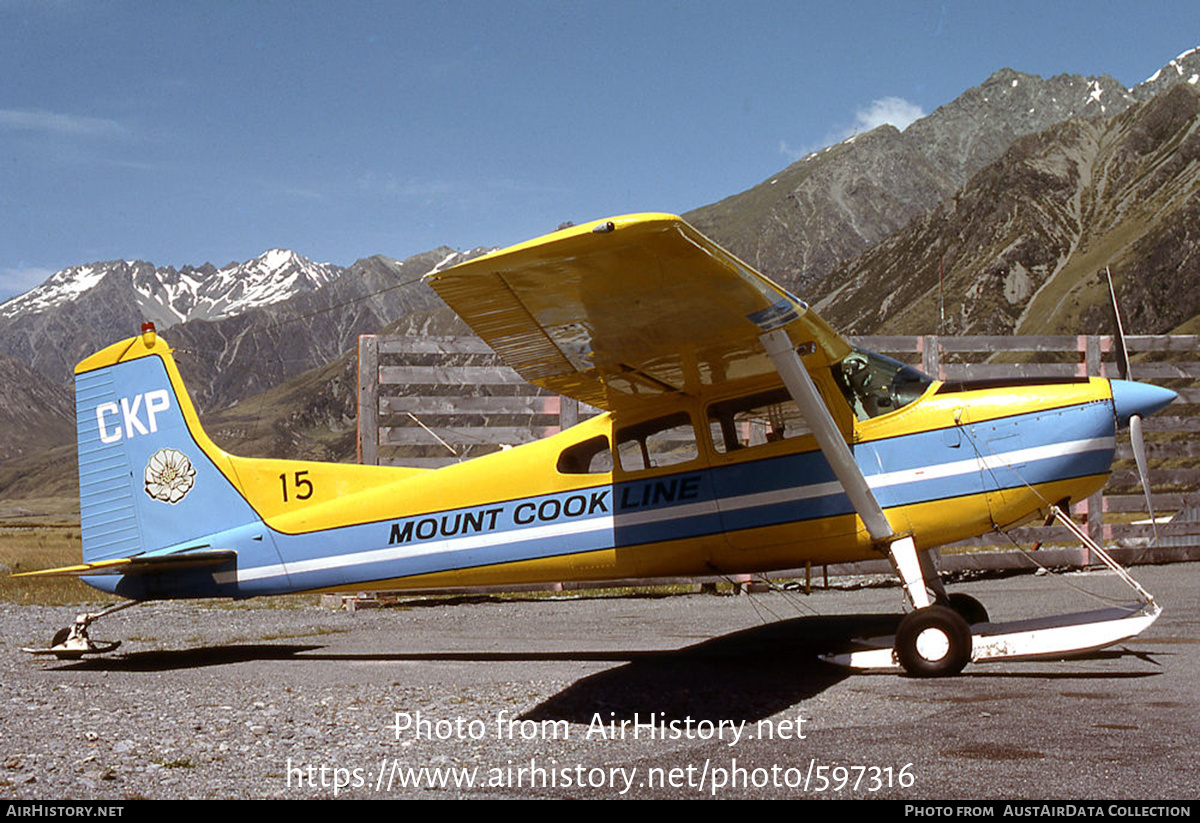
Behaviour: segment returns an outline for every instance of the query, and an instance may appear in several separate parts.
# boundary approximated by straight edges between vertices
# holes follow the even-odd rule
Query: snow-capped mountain
[[[186,356],[182,360],[194,399],[206,407],[226,404],[308,369],[328,362],[354,346],[359,334],[373,332],[411,311],[440,305],[434,293],[420,282],[423,275],[461,259],[463,255],[443,247],[399,261],[380,256],[359,260],[347,268],[313,262],[288,250],[271,250],[254,259],[217,268],[209,264],[178,269],[137,261],[117,261],[76,266],[60,271],[29,292],[0,305],[0,352],[21,361],[54,382],[68,383],[75,363],[99,349],[138,332],[143,321],[152,320]]]
[[[312,291],[337,279],[345,269],[328,263],[316,263],[289,250],[273,249],[245,263],[233,263],[218,269],[207,263],[199,267],[158,267],[143,261],[114,261],[74,266],[57,272],[37,287],[0,305],[0,318],[44,313],[78,300],[104,283],[130,290],[144,317],[164,328],[189,320],[212,320],[235,316],[250,310],[281,302],[303,292]]]
[[[1185,83],[1197,87],[1200,82],[1200,46],[1183,52],[1133,89],[1133,94],[1141,101],[1148,99],[1174,84]]]

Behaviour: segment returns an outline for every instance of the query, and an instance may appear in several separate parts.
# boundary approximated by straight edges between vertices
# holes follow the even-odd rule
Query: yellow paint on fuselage
[[[1100,378],[1090,378],[1086,382],[1042,384],[991,388],[957,392],[939,393],[942,382],[934,382],[921,398],[898,410],[869,420],[856,422],[854,442],[865,442],[927,431],[951,428],[959,424],[976,423],[1027,413],[1045,411],[1068,406],[1111,401],[1110,381]]]

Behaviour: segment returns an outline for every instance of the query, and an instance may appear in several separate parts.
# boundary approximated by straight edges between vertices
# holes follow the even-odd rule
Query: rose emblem
[[[181,501],[194,485],[195,470],[186,455],[176,449],[162,448],[152,455],[145,470],[145,489],[147,494],[154,499],[173,504]]]

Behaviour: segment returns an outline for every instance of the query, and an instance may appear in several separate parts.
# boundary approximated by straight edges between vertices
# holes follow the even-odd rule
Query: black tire
[[[900,663],[909,675],[915,677],[945,677],[959,674],[969,661],[972,648],[972,638],[969,626],[962,616],[949,607],[935,605],[907,614],[901,622],[895,635],[895,650]]]
[[[962,616],[969,626],[989,622],[989,616],[985,606],[977,599],[964,593],[953,593],[948,596],[947,606]]]
[[[50,647],[52,648],[64,642],[70,636],[71,628],[62,628],[55,633],[51,642]]]

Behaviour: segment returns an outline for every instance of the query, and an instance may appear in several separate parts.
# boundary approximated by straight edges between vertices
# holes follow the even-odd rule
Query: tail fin
[[[186,543],[202,536],[258,521],[259,517],[229,480],[229,456],[216,447],[202,430],[169,348],[149,327],[141,335],[110,346],[81,362],[76,368],[76,404],[83,560],[88,563],[128,557]]]

